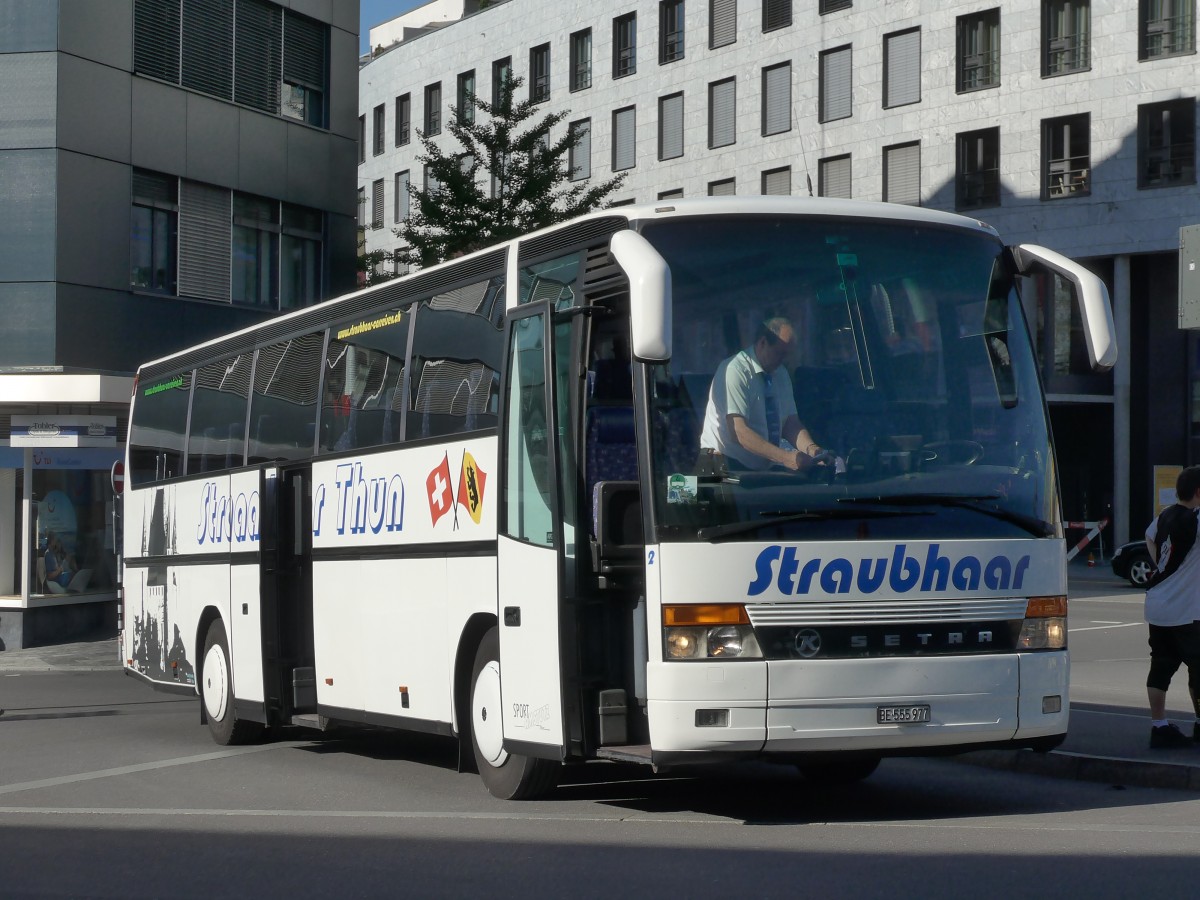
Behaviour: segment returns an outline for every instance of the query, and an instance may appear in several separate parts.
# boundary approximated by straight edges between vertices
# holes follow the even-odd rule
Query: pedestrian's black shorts
[[[1164,691],[1168,689],[1172,677],[1182,664],[1187,664],[1189,669],[1189,684],[1194,690],[1200,687],[1200,621],[1177,626],[1165,626],[1149,625],[1149,644],[1151,652],[1151,664],[1146,686]]]

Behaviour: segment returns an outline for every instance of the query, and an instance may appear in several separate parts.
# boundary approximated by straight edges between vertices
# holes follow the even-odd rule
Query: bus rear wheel
[[[228,641],[221,619],[215,619],[210,625],[206,637],[201,672],[201,697],[208,725],[214,741],[220,745],[233,745],[247,743],[260,736],[262,729],[260,724],[238,719],[235,712],[232,685],[232,671]]]
[[[812,781],[820,781],[829,784],[843,785],[856,783],[865,779],[875,772],[881,761],[879,757],[862,757],[844,761],[802,764],[796,766],[805,779]]]
[[[483,638],[477,649],[472,671],[470,711],[471,744],[479,773],[489,792],[498,799],[513,800],[533,799],[544,794],[556,785],[561,766],[553,761],[509,753],[503,747],[503,721],[500,683],[499,638],[497,629],[492,628]]]

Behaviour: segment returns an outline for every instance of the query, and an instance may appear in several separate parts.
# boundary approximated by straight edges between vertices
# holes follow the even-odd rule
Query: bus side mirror
[[[610,253],[629,279],[630,288],[632,356],[641,361],[652,363],[667,363],[671,356],[672,321],[671,300],[672,286],[669,266],[653,246],[641,235],[629,229],[615,233],[610,242]]]
[[[1106,371],[1114,367],[1117,357],[1117,349],[1111,305],[1106,287],[1101,279],[1078,263],[1054,251],[1033,244],[1022,244],[1012,248],[1019,272],[1027,276],[1037,274],[1039,269],[1047,269],[1053,274],[1061,277],[1072,285],[1078,303],[1090,364],[1095,371]]]

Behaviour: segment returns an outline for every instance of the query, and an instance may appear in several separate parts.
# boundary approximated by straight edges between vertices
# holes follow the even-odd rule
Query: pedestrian
[[[1188,746],[1200,741],[1200,573],[1200,549],[1196,548],[1200,511],[1200,466],[1191,466],[1182,471],[1176,481],[1177,503],[1167,508],[1151,523],[1146,532],[1147,546],[1157,568],[1148,583],[1145,602],[1145,619],[1148,624],[1151,661],[1147,689],[1151,718],[1151,749]],[[1189,690],[1196,718],[1191,739],[1166,718],[1166,698],[1171,679],[1181,664],[1187,666]]]

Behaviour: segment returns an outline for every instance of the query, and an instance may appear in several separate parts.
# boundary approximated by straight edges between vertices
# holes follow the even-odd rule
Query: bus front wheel
[[[232,670],[228,641],[221,619],[214,619],[207,632],[201,672],[201,697],[208,725],[214,741],[221,745],[235,745],[249,742],[261,734],[261,726],[256,723],[238,719],[235,712],[232,685]]]
[[[498,799],[513,800],[533,799],[552,789],[557,782],[560,765],[552,761],[509,753],[503,747],[503,722],[500,683],[499,638],[497,629],[492,628],[484,637],[477,649],[472,671],[470,724],[472,749],[479,773],[489,792]]]

